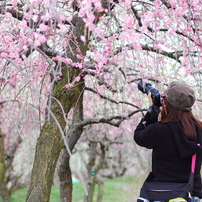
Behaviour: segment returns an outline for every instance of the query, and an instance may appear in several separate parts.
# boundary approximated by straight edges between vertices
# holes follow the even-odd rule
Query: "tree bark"
[[[61,202],[71,202],[72,200],[72,189],[73,189],[71,176],[70,159],[71,155],[67,152],[67,148],[63,148],[60,158],[60,164],[58,170],[58,174],[60,181],[60,194]],[[76,127],[74,124],[77,120],[78,122],[81,117],[82,120],[83,116],[83,110],[79,110],[80,106],[78,105],[82,105],[82,101],[79,101],[77,105],[78,106],[74,108],[77,110],[74,110],[74,115],[76,114],[80,116],[80,118],[73,116],[73,122],[69,129],[67,133],[66,138],[70,152],[72,152],[73,149],[81,135],[84,129]],[[82,100],[83,99],[81,95],[81,97],[80,100]],[[78,114],[76,113],[79,112]]]
[[[60,198],[61,202],[65,202],[72,201],[72,190],[73,188],[71,176],[71,171],[69,163],[70,158],[66,148],[64,148],[61,153],[60,160],[60,164],[58,170],[58,174],[60,181]]]
[[[101,153],[101,155],[98,162],[96,164],[97,148],[97,144],[99,143],[93,140],[88,137],[91,143],[90,144],[90,158],[87,167],[89,175],[89,181],[87,185],[87,194],[85,194],[84,198],[84,202],[92,202],[93,200],[93,194],[96,183],[98,185],[98,189],[97,202],[101,201],[102,200],[103,188],[103,183],[99,177],[99,175],[98,173],[102,166],[103,165],[106,153],[105,152],[105,146],[103,142],[99,141],[100,145]]]
[[[95,185],[95,178],[93,170],[93,168],[95,165],[97,150],[96,152],[97,144],[98,143],[90,142],[90,146],[89,161],[87,165],[88,175],[89,173],[89,178],[90,178],[88,183],[87,184],[87,192],[84,197],[84,201],[87,202],[92,202],[93,198],[94,189]]]
[[[50,193],[53,180],[53,176],[58,157],[62,148],[63,148],[64,144],[62,140],[61,134],[55,120],[51,117],[49,121],[46,121],[42,129],[40,136],[37,141],[36,149],[35,158],[34,164],[32,172],[31,183],[27,197],[27,201],[42,201],[44,202],[49,201]],[[55,96],[60,102],[67,115],[72,106],[74,106],[81,92],[78,88],[79,85],[68,90],[62,92],[56,89],[64,87],[63,83],[59,86],[58,84],[52,93],[56,92]],[[52,111],[60,124],[63,131],[66,125],[65,118],[64,120],[64,115],[59,105],[54,101],[52,101]],[[75,72],[75,75],[79,74]],[[74,72],[70,72],[73,74]]]
[[[60,181],[60,196],[61,202],[72,202],[72,192],[73,188],[71,175],[70,160],[70,155],[68,152],[66,147],[64,147],[61,153],[60,160],[59,168],[58,169],[58,174]],[[76,144],[76,143],[81,135],[83,130],[73,126],[73,128],[68,130],[67,139],[69,148],[70,152],[71,152]]]
[[[1,130],[0,128],[0,196],[2,196],[3,202],[10,202],[10,198],[9,191],[6,185],[6,180],[5,176],[6,170],[5,153],[4,148],[4,135]]]
[[[60,152],[64,145],[59,128],[54,118],[50,116],[50,120],[46,121],[43,126],[41,133],[37,141],[35,155],[34,163],[32,171],[31,182],[28,193],[26,201],[31,202],[35,202],[35,201],[39,202],[43,201],[44,202],[48,202],[50,197],[50,193],[53,180],[53,177],[56,165]],[[65,77],[54,87],[52,97],[53,97],[60,101],[60,103],[63,107],[65,114],[68,114],[69,110],[75,105],[81,93],[78,87],[80,85],[76,85],[70,89],[66,90],[63,88],[65,84]],[[66,125],[66,121],[65,121],[63,112],[60,106],[56,101],[52,100],[51,106],[51,110],[60,125],[63,132]],[[79,71],[75,69],[71,69],[71,75],[73,79],[79,74]],[[49,115],[49,113],[47,110],[46,114]],[[63,74],[67,75],[67,73],[63,72]]]
[[[23,184],[19,182],[19,180],[20,176],[12,175],[13,174],[9,175],[11,169],[12,171],[13,161],[18,147],[16,146],[18,145],[19,146],[22,141],[21,137],[19,135],[17,138],[15,144],[14,142],[8,152],[5,151],[5,141],[4,143],[5,134],[2,133],[1,128],[0,130],[0,196],[2,196],[3,202],[10,202],[11,200],[11,196],[13,192],[21,188],[22,188]],[[11,185],[9,188],[7,187],[8,183]]]
[[[71,175],[71,170],[69,162],[70,160],[70,155],[72,155],[67,152],[68,151],[65,147],[64,148],[61,153],[60,160],[60,164],[58,170],[58,174],[60,181],[60,194],[61,202],[71,202],[72,200],[72,188],[73,190]],[[71,153],[73,149],[81,135],[83,131],[83,128],[79,128],[77,127],[78,123],[82,121],[83,119],[83,94],[82,91],[80,97],[77,103],[75,107],[74,107],[72,124],[71,125],[66,135],[66,140],[68,144],[68,148]],[[80,86],[80,90],[84,89],[84,81]]]
[[[103,186],[103,181],[97,178],[96,180],[98,180],[96,182],[98,186],[98,193],[97,198],[97,202],[102,202],[103,194],[103,188],[104,184]]]
[[[48,202],[49,200],[51,188],[53,180],[53,175],[58,157],[63,144],[61,140],[60,134],[58,130],[56,125],[53,120],[50,123],[46,122],[44,126],[41,134],[38,140],[37,141],[35,156],[34,166],[32,171],[31,184],[28,192],[27,201],[39,202],[40,201]]]

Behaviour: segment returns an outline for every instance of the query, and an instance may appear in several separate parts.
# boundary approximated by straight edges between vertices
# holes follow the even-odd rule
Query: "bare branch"
[[[17,150],[18,146],[22,141],[22,137],[21,139],[20,134],[17,139],[16,143],[14,143],[11,147],[11,148],[10,152],[6,154],[6,159],[7,163],[6,167],[7,169],[10,168],[13,162],[15,154]]]
[[[46,42],[39,47],[37,48],[40,48],[46,55],[50,57],[54,57],[58,55],[59,55],[61,54],[57,51],[53,49],[48,46],[47,42]]]
[[[179,59],[182,55],[183,57],[183,52],[181,51],[170,52],[162,50],[163,49],[156,49],[153,47],[146,45],[142,45],[142,50],[144,50],[154,52],[168,57],[175,60],[180,63],[181,63],[180,59]],[[117,54],[121,52],[123,48],[124,47],[120,47],[120,49],[119,47],[115,54]],[[126,46],[129,47],[131,50],[135,48],[129,45]]]
[[[142,45],[142,49],[145,50],[157,53],[171,58],[175,60],[180,63],[181,63],[180,59],[179,59],[182,55],[183,57],[183,53],[182,51],[170,52],[165,51],[161,49],[156,49],[147,45]]]
[[[141,19],[142,18],[138,15],[138,11],[131,5],[131,8],[135,16],[138,21],[138,24],[141,28],[143,25]]]
[[[126,116],[113,116],[108,118],[92,119],[87,119],[81,122],[76,124],[78,128],[81,128],[87,125],[94,124],[104,123],[117,127],[119,127],[121,123],[125,120],[129,118],[135,114],[141,112],[148,110],[146,109],[139,109],[130,113]],[[120,120],[116,122],[111,122],[114,120]]]
[[[155,83],[160,83],[162,82],[154,78],[151,78],[147,77],[147,80]],[[141,78],[136,78],[138,79],[134,79],[128,82],[129,84],[132,83],[137,82],[143,79]]]
[[[101,94],[95,90],[91,88],[87,87],[85,87],[85,91],[86,90],[90,91],[100,96],[100,98],[107,100],[110,102],[117,104],[124,104],[129,105],[138,109],[140,109],[138,106],[128,102],[122,101],[117,101],[105,96]]]
[[[168,2],[166,1],[168,0],[161,0],[162,3],[169,9],[173,8],[172,7],[170,3]]]

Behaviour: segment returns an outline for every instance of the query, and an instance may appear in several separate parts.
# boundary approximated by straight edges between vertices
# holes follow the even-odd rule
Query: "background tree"
[[[200,65],[202,64],[201,55],[201,2],[197,0],[191,1],[164,0],[128,1],[102,1],[98,0],[80,1],[33,0],[28,2],[16,1],[2,1],[1,10],[2,17],[0,26],[1,42],[0,58],[1,78],[1,102],[7,103],[15,99],[26,109],[33,111],[37,114],[35,123],[31,122],[32,128],[35,124],[41,130],[36,146],[36,151],[31,180],[27,201],[49,201],[49,196],[56,164],[61,151],[62,163],[68,162],[74,147],[81,135],[84,128],[90,124],[105,123],[105,129],[107,124],[113,127],[124,127],[124,133],[130,134],[134,132],[131,126],[136,124],[146,104],[140,102],[144,96],[137,89],[137,83],[140,79],[145,78],[153,82],[158,89],[164,90],[167,83],[174,79],[186,80],[197,92],[197,86],[201,86],[201,74]],[[65,186],[69,188],[68,194],[61,191],[62,201],[71,201],[71,171],[67,163],[66,169],[68,174],[60,179],[66,180]],[[8,135],[9,124],[1,130],[4,134]],[[108,129],[107,134],[111,135],[110,141],[117,137]],[[124,125],[123,120],[127,120],[128,126]],[[2,118],[1,123],[7,121]],[[73,107],[75,112],[70,113]],[[27,125],[27,120],[22,125]],[[13,119],[17,116],[13,113]],[[133,139],[128,137],[129,142]],[[78,111],[80,115],[78,120]]]

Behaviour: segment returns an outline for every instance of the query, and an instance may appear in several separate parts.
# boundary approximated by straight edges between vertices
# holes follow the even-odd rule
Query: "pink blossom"
[[[42,31],[48,31],[49,27],[46,25],[42,23],[39,25],[39,29]]]
[[[15,75],[13,75],[9,82],[13,87],[16,86],[17,80],[17,74]]]
[[[32,18],[34,22],[37,22],[38,20],[38,15],[33,15],[33,17]]]
[[[114,33],[116,34],[113,34],[113,38],[116,39],[118,38],[118,34]]]
[[[0,98],[0,103],[3,103],[8,101],[8,99],[2,98]]]
[[[81,78],[79,77],[81,76],[77,76],[75,79],[76,82],[79,82]]]
[[[73,84],[71,83],[67,84],[65,86],[66,89],[71,89],[69,88],[73,87]]]
[[[70,58],[65,58],[64,61],[65,63],[71,65],[72,63],[72,59]]]
[[[19,22],[19,26],[23,29],[27,29],[27,24],[26,20],[23,20]]]
[[[61,77],[60,76],[56,76],[56,80],[61,80]]]
[[[62,21],[66,21],[68,19],[66,17],[61,15],[60,17],[59,15],[60,20]]]
[[[45,13],[47,14],[41,16],[41,19],[44,21],[48,21],[51,17],[49,13]]]
[[[83,59],[85,57],[83,56],[78,54],[76,55],[78,59]]]
[[[13,0],[15,1],[12,1],[12,5],[15,9],[17,6],[17,1]]]
[[[98,11],[99,12],[103,12],[104,9],[103,8],[100,1],[99,2],[95,2],[95,4],[94,4],[96,8]]]
[[[78,62],[76,63],[71,64],[80,69],[84,68],[83,67],[83,64]]]
[[[50,6],[50,0],[43,0],[44,7],[47,8]]]
[[[1,57],[6,58],[8,57],[8,54],[5,52],[1,52]]]
[[[173,35],[174,34],[176,30],[175,29],[177,28],[175,28],[171,26],[170,26],[168,30],[168,34]]]
[[[37,5],[41,4],[41,0],[30,0],[30,3],[33,5]]]
[[[62,24],[58,24],[59,27],[61,32],[64,33],[68,32],[69,29],[64,25]]]
[[[124,27],[129,28],[127,27],[132,27],[132,26],[134,23],[134,18],[131,16],[130,16],[126,15],[128,16],[123,16],[124,23]]]
[[[100,22],[102,20],[104,20],[104,18],[105,17],[101,16],[99,18]]]
[[[184,76],[186,77],[189,76],[192,71],[193,70],[189,67],[185,65],[185,72]]]
[[[86,37],[84,35],[80,35],[82,36],[80,37],[83,42],[86,42]]]
[[[26,52],[28,49],[29,48],[25,45],[24,44],[23,48]]]
[[[5,17],[10,19],[12,17],[11,13],[7,12],[5,13]]]
[[[84,19],[85,25],[88,29],[89,27],[89,31],[90,29],[91,31],[95,29],[96,26],[95,25],[93,22],[89,22],[88,20]]]
[[[41,34],[39,34],[35,32],[34,34],[35,40],[36,38],[35,42],[35,46],[39,46],[45,42],[47,40],[45,36]]]
[[[42,110],[44,110],[46,107],[47,106],[42,103],[38,103],[39,108]]]

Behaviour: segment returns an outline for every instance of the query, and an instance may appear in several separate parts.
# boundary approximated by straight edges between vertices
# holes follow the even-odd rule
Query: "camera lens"
[[[143,93],[149,94],[147,93],[151,92],[151,96],[153,100],[153,104],[158,107],[161,106],[160,95],[158,90],[153,87],[152,86],[149,82],[143,82],[143,80],[140,80],[139,84],[138,82],[138,89]]]

